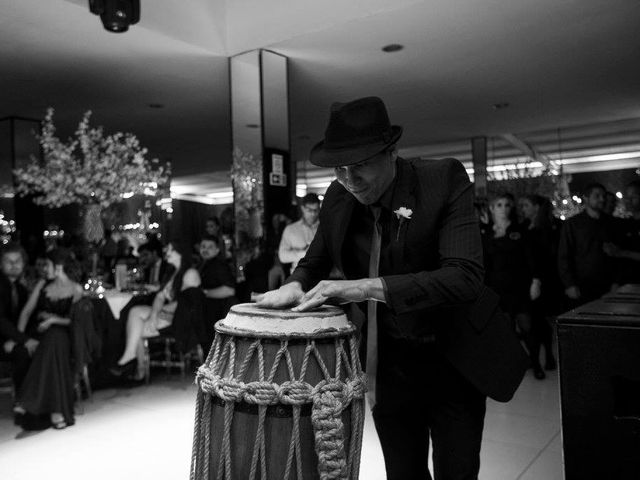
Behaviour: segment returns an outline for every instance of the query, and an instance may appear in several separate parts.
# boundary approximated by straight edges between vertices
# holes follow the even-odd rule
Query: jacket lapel
[[[397,164],[397,178],[392,200],[392,211],[397,211],[401,206],[411,210],[415,213],[416,195],[416,187],[417,185],[415,172],[410,162],[398,157]],[[391,259],[394,269],[403,268],[406,239],[409,224],[412,220],[400,218],[394,213],[392,213],[391,244]]]
[[[341,187],[341,191],[336,197],[335,201],[329,210],[329,215],[332,220],[329,224],[335,226],[336,230],[329,235],[331,242],[329,246],[332,257],[336,263],[337,268],[344,273],[344,264],[342,256],[342,249],[345,237],[354,208],[357,201],[354,197]]]

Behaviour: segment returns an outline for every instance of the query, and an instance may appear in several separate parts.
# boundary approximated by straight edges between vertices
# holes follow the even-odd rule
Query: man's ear
[[[398,151],[396,146],[394,144],[394,146],[390,148],[391,158],[391,159],[394,163],[397,159],[398,157]]]

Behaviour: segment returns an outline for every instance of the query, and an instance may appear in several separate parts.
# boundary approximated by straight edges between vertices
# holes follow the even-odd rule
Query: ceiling
[[[290,57],[290,114],[292,154],[302,172],[314,173],[306,160],[310,147],[322,137],[331,102],[369,95],[380,95],[387,103],[392,121],[405,127],[399,146],[405,154],[418,157],[453,151],[468,156],[468,138],[482,135],[521,139],[529,146],[553,150],[557,145],[554,132],[591,132],[578,135],[600,149],[620,146],[611,140],[615,126],[625,124],[626,144],[637,144],[640,133],[640,3],[636,0],[354,0],[188,0],[141,0],[141,22],[122,35],[106,32],[83,0],[0,0],[0,117],[15,115],[40,119],[49,105],[56,109],[55,119],[62,136],[71,134],[85,109],[93,110],[93,120],[109,131],[133,131],[154,157],[171,161],[178,184],[188,185],[204,173],[200,193],[225,185],[231,157],[228,56],[263,47]],[[399,42],[406,48],[396,53],[382,53],[381,46]],[[492,105],[507,102],[509,108],[493,109]]]

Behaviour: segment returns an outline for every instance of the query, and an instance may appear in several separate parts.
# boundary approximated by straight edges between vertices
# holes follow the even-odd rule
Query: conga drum
[[[348,321],[343,311],[337,307],[323,306],[310,312],[297,312],[259,308],[253,304],[241,304],[232,307],[226,318],[215,323],[216,336],[206,361],[198,370],[196,381],[199,387],[197,398],[191,473],[191,480],[215,479],[226,480],[263,480],[358,479],[364,415],[365,382],[359,359],[355,326]]]

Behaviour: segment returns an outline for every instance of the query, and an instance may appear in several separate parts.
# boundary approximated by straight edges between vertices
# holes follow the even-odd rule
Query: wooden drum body
[[[261,309],[250,303],[233,306],[226,318],[216,324],[216,337],[206,362],[198,371],[197,382],[200,388],[197,401],[191,479],[251,480],[284,479],[358,479],[364,415],[364,379],[359,360],[355,327],[349,323],[340,308],[325,306],[311,312],[296,313],[289,310],[273,310]]]

